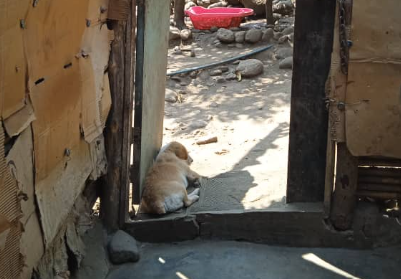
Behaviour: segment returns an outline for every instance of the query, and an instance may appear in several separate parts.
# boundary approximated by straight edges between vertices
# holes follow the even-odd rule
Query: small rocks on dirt
[[[241,49],[245,46],[241,43],[236,43],[235,46],[237,48]]]
[[[219,106],[216,102],[213,102],[209,104],[209,107],[216,108]]]
[[[242,77],[253,77],[258,75],[262,73],[263,71],[263,64],[260,60],[254,59],[248,59],[240,62],[236,69],[236,71],[240,73]]]
[[[224,1],[220,1],[220,2],[215,3],[208,6],[208,8],[212,8],[223,7],[227,7],[228,5],[228,3]]]
[[[110,259],[113,264],[121,264],[131,262],[137,262],[139,259],[139,251],[136,240],[133,237],[121,230],[118,230],[113,236],[109,244],[108,248]]]
[[[292,69],[293,65],[293,57],[291,56],[286,58],[281,61],[280,60],[279,67],[281,69]]]
[[[178,99],[178,94],[174,91],[170,89],[166,88],[165,95],[165,101],[171,103],[176,103]]]
[[[219,69],[224,73],[229,71],[229,67],[224,65],[217,68]]]
[[[235,41],[235,33],[233,31],[223,28],[219,28],[217,32],[217,38],[220,42],[227,43],[231,43]]]
[[[184,9],[187,10],[188,10],[192,7],[196,6],[196,4],[194,2],[190,1],[186,3]]]
[[[240,32],[236,32],[235,35],[235,42],[238,43],[243,43],[245,40],[245,35],[246,31],[238,31]]]
[[[220,84],[225,82],[226,81],[224,77],[218,76],[213,79],[217,82],[216,83]]]
[[[218,142],[218,138],[215,136],[207,136],[209,137],[205,137],[200,139],[195,143],[198,145],[202,145],[207,144],[214,143]]]
[[[180,36],[183,41],[187,41],[188,40],[192,37],[192,33],[190,29],[183,29],[182,31],[181,29]]]
[[[258,29],[249,29],[245,34],[245,41],[249,43],[254,43],[259,42],[262,38],[262,30]]]
[[[193,79],[197,78],[197,73],[198,75],[197,71],[193,71],[189,73],[189,77]]]

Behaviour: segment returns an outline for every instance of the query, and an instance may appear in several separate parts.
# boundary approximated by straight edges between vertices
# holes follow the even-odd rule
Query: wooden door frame
[[[324,197],[326,166],[327,134],[328,130],[328,114],[325,102],[325,84],[330,68],[333,37],[334,20],[336,1],[304,0],[296,4],[294,59],[292,86],[288,167],[287,203],[302,202],[322,202]],[[113,229],[121,228],[128,223],[129,175],[129,156],[135,132],[132,127],[133,78],[135,71],[135,66],[133,54],[135,49],[136,1],[132,0],[132,6],[130,20],[122,22],[115,22],[115,39],[112,45],[109,72],[111,91],[113,102],[106,129],[106,145],[109,167],[103,188],[102,201],[102,214],[106,227]],[[139,151],[134,148],[135,153]]]

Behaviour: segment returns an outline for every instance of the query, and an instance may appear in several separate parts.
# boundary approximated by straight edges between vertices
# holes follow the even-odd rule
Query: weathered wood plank
[[[308,202],[323,201],[325,180],[328,116],[325,104],[325,85],[330,66],[333,41],[334,20],[336,1],[305,0],[297,2],[296,9],[292,88],[291,111],[289,143],[289,159],[287,193],[287,202]]]
[[[331,214],[330,218],[334,227],[340,230],[346,230],[350,228],[352,224],[353,216],[357,200],[356,194],[358,182],[358,158],[351,155],[345,143],[339,143],[337,146],[337,154],[336,177]]]

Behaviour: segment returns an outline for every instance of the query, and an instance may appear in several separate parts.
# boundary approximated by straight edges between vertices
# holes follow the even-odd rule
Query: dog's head
[[[166,150],[166,152],[171,152],[173,153],[180,159],[187,161],[188,165],[190,165],[193,161],[193,160],[189,154],[185,146],[178,142],[171,142]]]

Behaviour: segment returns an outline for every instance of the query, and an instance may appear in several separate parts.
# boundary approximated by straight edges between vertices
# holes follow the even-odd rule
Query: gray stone
[[[178,96],[176,92],[170,89],[166,88],[165,95],[165,101],[170,103],[174,103],[177,102],[178,98]]]
[[[193,121],[189,126],[190,129],[200,129],[206,127],[208,124],[208,122],[201,120],[195,120],[197,121]]]
[[[291,56],[286,58],[281,61],[280,60],[279,67],[281,69],[292,69],[293,65],[293,57]]]
[[[189,76],[193,79],[195,79],[196,78],[198,73],[196,72],[198,71],[193,71],[191,72],[190,72]]]
[[[243,43],[245,41],[245,37],[246,31],[238,31],[240,32],[236,32],[235,35],[235,42],[238,43]]]
[[[240,31],[241,31],[241,28],[237,27],[231,27],[230,30],[235,32]]]
[[[236,69],[241,75],[243,77],[253,77],[258,75],[262,73],[263,71],[263,64],[260,60],[254,59],[248,59],[240,62]]]
[[[280,32],[274,32],[274,39],[277,40],[282,36],[282,33]]]
[[[264,42],[269,42],[273,39],[274,35],[274,32],[272,28],[269,28],[263,31],[262,40]]]
[[[121,264],[131,262],[137,262],[139,259],[139,250],[135,239],[122,230],[120,230],[115,233],[110,242],[108,247],[110,259],[113,264]]]
[[[183,29],[182,31],[181,29],[180,36],[183,41],[189,40],[192,36],[192,34],[191,30],[187,29]]]
[[[259,16],[264,15],[265,15],[266,11],[265,12],[266,0],[240,0],[241,4],[246,8],[250,8],[253,9],[255,14]]]
[[[278,39],[278,43],[280,44],[284,44],[285,43],[289,40],[289,36],[287,35],[285,35],[283,36]]]
[[[180,31],[178,28],[170,26],[169,34],[169,38],[170,42],[172,40],[176,40],[181,38]]]
[[[230,73],[226,75],[225,78],[227,80],[236,80],[237,78],[237,77],[234,73]]]
[[[221,28],[217,31],[217,36],[218,40],[224,43],[231,43],[235,41],[235,33],[232,31],[227,29]]]
[[[294,27],[291,26],[286,28],[282,31],[283,36],[284,35],[289,35],[293,33],[294,33]]]
[[[211,32],[217,32],[219,28],[215,26],[212,26],[210,29]]]
[[[211,70],[209,74],[211,75],[209,76],[218,76],[222,74],[222,70],[218,69],[213,69],[215,70]]]
[[[226,81],[224,77],[219,76],[215,78],[216,82],[220,84],[225,82]]]
[[[277,50],[275,54],[275,58],[279,60],[284,59],[293,55],[293,49],[291,47],[287,47],[285,48],[281,48]]]
[[[247,31],[245,35],[245,41],[249,43],[254,43],[259,42],[262,38],[262,30],[258,29],[251,29]]]
[[[273,4],[273,11],[274,13],[278,13],[282,15],[290,15],[293,13],[294,7],[294,6],[291,0],[284,0],[282,1],[278,1],[277,3]]]
[[[236,43],[235,46],[236,48],[240,48],[240,49],[244,47],[245,46],[241,43]]]
[[[213,108],[217,108],[219,106],[216,102],[212,102],[212,104],[211,102],[209,106]]]

